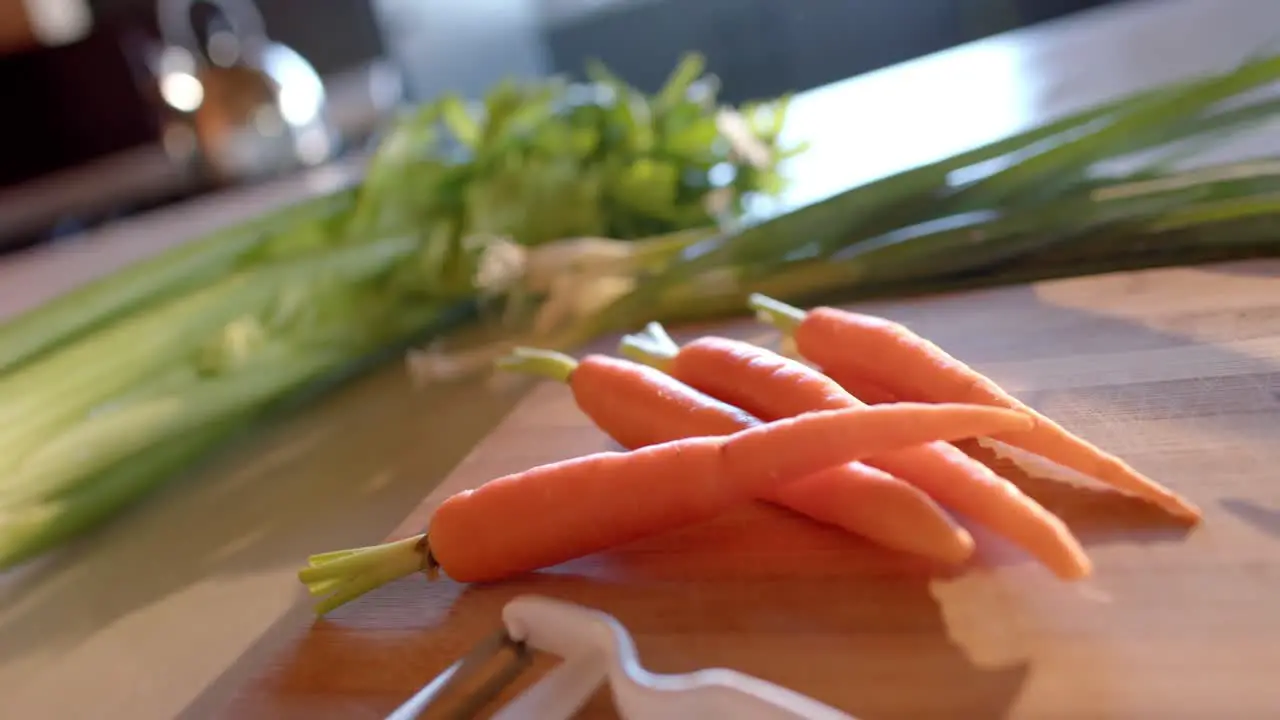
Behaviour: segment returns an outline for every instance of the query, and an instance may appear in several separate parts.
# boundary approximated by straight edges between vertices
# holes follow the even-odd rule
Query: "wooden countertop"
[[[380,718],[496,627],[501,606],[514,595],[539,592],[612,612],[634,633],[645,665],[668,672],[724,665],[787,685],[869,720],[897,718],[1267,717],[1280,708],[1280,627],[1275,610],[1280,591],[1280,443],[1280,261],[1098,276],[913,301],[859,306],[909,324],[1080,434],[1109,448],[1203,506],[1206,522],[1191,532],[1126,496],[1011,471],[1008,476],[1070,524],[1097,562],[1096,578],[1077,585],[1061,584],[1002,541],[974,529],[981,548],[974,567],[950,577],[782,511],[756,503],[711,522],[505,583],[473,587],[415,577],[393,584],[292,635],[261,677],[244,688],[222,718]],[[503,473],[606,448],[606,441],[575,408],[565,387],[540,383],[400,527],[395,537],[419,532],[440,499]],[[687,331],[766,339],[757,326],[733,324]],[[614,717],[602,692],[581,716]]]

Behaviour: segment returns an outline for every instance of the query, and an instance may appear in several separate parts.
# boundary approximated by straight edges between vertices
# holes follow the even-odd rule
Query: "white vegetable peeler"
[[[494,720],[570,720],[604,682],[608,682],[617,711],[624,720],[730,719],[735,720],[855,720],[852,716],[786,688],[732,670],[717,668],[680,675],[653,674],[641,667],[630,634],[614,617],[596,610],[540,596],[525,595],[513,599],[503,608],[503,629],[471,651],[390,715],[386,720],[410,720],[427,717],[470,718],[486,706],[530,664],[534,652],[541,651],[561,657],[563,662],[493,715]],[[498,668],[485,672],[484,667],[498,658]]]

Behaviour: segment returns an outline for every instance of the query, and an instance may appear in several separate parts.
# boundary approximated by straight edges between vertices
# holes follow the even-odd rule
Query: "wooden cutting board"
[[[1015,550],[975,528],[980,558],[962,573],[943,573],[759,503],[713,521],[511,582],[478,588],[409,577],[294,633],[264,675],[241,691],[224,715],[236,718],[380,718],[496,627],[502,604],[521,593],[539,593],[590,605],[614,614],[632,631],[645,664],[659,672],[726,666],[775,681],[870,720],[941,718],[1263,718],[1280,713],[1280,262],[1253,263],[1108,275],[911,301],[859,306],[907,323],[1077,432],[1101,444],[1202,505],[1206,522],[1192,532],[1122,495],[1011,471],[1009,476],[1073,527],[1096,561],[1096,578],[1073,586],[1057,582]],[[541,383],[396,532],[396,537],[417,533],[442,498],[501,474],[609,447],[560,386]],[[737,324],[688,330],[770,340],[756,325]],[[591,718],[616,716],[603,692],[582,713]]]

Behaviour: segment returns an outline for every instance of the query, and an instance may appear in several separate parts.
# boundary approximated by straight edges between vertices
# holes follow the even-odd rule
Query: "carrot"
[[[579,360],[557,352],[521,348],[498,363],[505,370],[535,374],[568,384],[579,407],[600,429],[629,450],[688,437],[726,435],[760,424],[760,419],[698,391],[649,366],[600,355],[588,355]],[[844,529],[890,549],[931,557],[947,564],[967,561],[974,547],[973,538],[924,492],[894,476],[859,462],[831,467],[767,492],[762,498],[817,520]]]
[[[823,306],[806,312],[757,294],[749,301],[763,319],[792,335],[800,354],[818,366],[880,386],[899,399],[926,402],[953,402],[974,403],[1025,411],[1037,420],[1031,431],[997,436],[997,440],[1041,456],[1148,501],[1178,517],[1198,522],[1201,512],[1193,503],[1135,470],[1119,458],[1077,436],[1015,398],[991,380],[901,324],[885,319]]]
[[[587,355],[579,361],[558,352],[519,348],[508,357],[498,361],[498,367],[505,370],[532,374],[568,384],[578,407],[598,427],[624,448],[633,449],[690,437],[727,435],[758,424],[759,420],[744,411],[695,391],[666,374],[644,365],[602,355]]]
[[[871,456],[863,461],[917,486],[941,504],[966,515],[996,531],[1032,554],[1062,579],[1078,579],[1091,574],[1091,564],[1082,547],[1062,521],[1019,490],[1016,486],[949,444],[936,442],[927,445]],[[711,337],[700,338],[681,347],[662,341],[646,341],[634,336],[624,340],[624,351],[636,359],[656,364],[677,379],[716,398],[739,407],[764,420],[797,416],[803,413],[863,406],[860,402],[819,371],[750,343]]]
[[[893,393],[881,386],[843,368],[832,370],[818,368],[826,375],[859,400],[868,405],[896,402],[897,398]]]
[[[939,439],[956,440],[1028,426],[1029,420],[1014,411],[976,406],[901,403],[820,413],[758,425],[727,436],[682,439],[624,453],[606,452],[553,463],[505,476],[447,498],[434,512],[428,531],[420,536],[376,547],[322,554],[298,575],[315,593],[331,595],[318,606],[322,613],[392,579],[424,569],[431,574],[440,569],[459,582],[494,581],[580,557],[650,535],[706,519],[795,478],[869,455]]]

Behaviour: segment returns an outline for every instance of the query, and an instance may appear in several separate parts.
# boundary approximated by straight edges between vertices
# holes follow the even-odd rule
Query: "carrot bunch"
[[[1196,522],[1201,517],[1197,506],[1017,400],[991,380],[900,324],[871,316],[826,307],[806,312],[756,294],[749,302],[763,320],[783,331],[807,364],[746,342],[706,336],[680,346],[655,322],[642,333],[623,338],[620,348],[623,355],[664,372],[686,386],[766,421],[820,412],[902,402],[975,404],[1017,410],[1034,419],[1032,427],[1010,433],[996,433],[991,438],[1068,467],[1151,503],[1184,520]],[[1061,520],[996,472],[945,440],[863,458],[861,463],[904,485],[922,492],[941,509],[959,512],[1023,548],[1060,578],[1073,581],[1090,575],[1093,566],[1080,544]],[[919,520],[899,507],[887,506],[845,514],[840,526],[884,546],[944,559],[952,550],[937,533],[917,534]],[[797,493],[803,484],[784,485],[783,492]],[[821,515],[796,508],[822,521]]]
[[[762,499],[855,534],[881,546],[951,564],[965,563],[974,550],[973,537],[948,514],[957,511],[1019,545],[1061,579],[1077,580],[1093,572],[1089,557],[1065,524],[1015,485],[950,443],[986,436],[1037,454],[1156,504],[1179,517],[1198,521],[1200,512],[1186,500],[1017,400],[995,383],[905,327],[884,319],[828,308],[806,311],[755,295],[750,302],[761,318],[785,332],[807,364],[747,342],[707,336],[679,346],[658,323],[621,341],[622,359],[595,354],[576,359],[557,352],[524,348],[499,362],[501,368],[566,383],[583,414],[625,449],[553,463],[497,479],[447,498],[436,510],[425,533],[393,543],[315,555],[298,576],[318,596],[321,614],[393,579],[420,571],[446,574],[460,583],[499,581],[713,517],[739,503]]]
[[[392,543],[315,555],[298,576],[320,600],[316,610],[322,614],[394,579],[420,571],[444,573],[459,582],[494,582],[711,518],[737,504],[759,497],[774,497],[838,523],[868,512],[878,494],[920,518],[923,537],[939,536],[938,544],[950,543],[949,557],[967,554],[973,543],[921,494],[895,488],[895,480],[852,461],[940,440],[956,440],[1028,429],[1032,422],[1024,412],[978,405],[899,403],[821,411],[764,422],[681,384],[661,372],[627,361],[592,356],[579,363],[555,354],[526,353],[516,358],[532,370],[570,382],[587,414],[631,450],[588,455],[505,476],[447,498],[434,512],[426,533]],[[841,500],[829,509],[821,506],[833,499]]]
[[[649,365],[598,355],[589,355],[578,361],[556,352],[522,349],[499,363],[506,370],[538,375],[568,383],[578,406],[600,429],[625,448],[639,448],[689,437],[729,435],[764,423],[756,415],[715,398]],[[810,517],[862,535],[886,547],[930,557],[949,563],[962,562],[972,554],[974,539],[924,492],[884,471],[859,461],[827,467],[816,473],[770,489],[762,498]]]
[[[1036,419],[1029,431],[998,436],[996,440],[1040,456],[1150,502],[1173,515],[1191,521],[1199,521],[1201,512],[1194,504],[1132,468],[1121,459],[1082,439],[1015,398],[994,382],[903,325],[873,316],[823,306],[806,312],[758,294],[751,297],[750,304],[760,318],[789,335],[802,357],[820,368],[852,394],[864,393],[878,402],[897,400],[920,402],[972,403],[1021,411]]]

